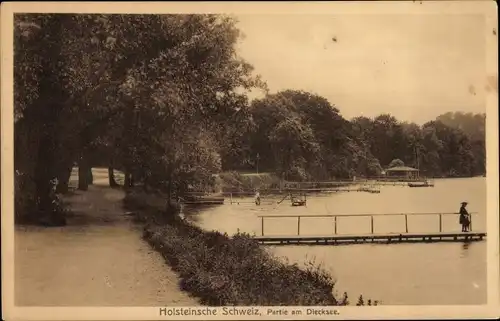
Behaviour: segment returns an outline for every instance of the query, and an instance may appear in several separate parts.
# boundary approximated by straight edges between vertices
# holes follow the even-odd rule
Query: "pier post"
[[[337,216],[334,216],[334,234],[337,234]]]
[[[373,235],[373,215],[370,215],[370,223],[371,221],[370,226],[372,233]]]
[[[404,214],[405,218],[405,228],[407,234],[408,232],[408,223],[407,214]]]
[[[300,233],[300,216],[298,216],[298,221],[297,234],[299,237]]]
[[[232,205],[233,202],[232,197],[232,191],[230,194],[230,204]]]
[[[439,232],[442,232],[442,215],[440,212],[439,217]]]
[[[473,213],[469,214],[469,231],[472,231],[472,214]]]
[[[261,233],[263,237],[264,235],[264,218],[265,217],[261,216]]]

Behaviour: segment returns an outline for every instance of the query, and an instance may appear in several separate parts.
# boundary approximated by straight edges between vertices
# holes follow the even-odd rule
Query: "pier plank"
[[[365,243],[392,243],[415,242],[419,243],[436,242],[453,242],[476,241],[484,240],[486,237],[486,232],[473,232],[445,233],[397,233],[375,234],[353,235],[342,234],[332,235],[293,235],[257,236],[253,238],[260,243],[269,245],[274,244],[319,244],[323,245],[327,244],[352,243],[358,244]]]

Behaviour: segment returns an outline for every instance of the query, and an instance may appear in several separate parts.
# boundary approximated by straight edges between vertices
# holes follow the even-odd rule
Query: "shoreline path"
[[[120,189],[112,189],[107,186],[107,171],[94,169],[94,183],[87,192],[78,191],[64,199],[73,211],[65,227],[46,228],[29,226],[16,226],[15,231],[15,304],[19,306],[182,306],[200,305],[197,300],[179,289],[179,278],[164,261],[160,254],[156,252],[141,238],[142,230],[140,225],[133,223],[131,218],[122,207],[124,192]]]

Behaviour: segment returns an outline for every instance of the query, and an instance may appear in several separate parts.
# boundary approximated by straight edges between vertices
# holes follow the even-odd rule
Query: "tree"
[[[455,112],[449,112],[437,117],[436,120],[444,124],[449,127],[459,130],[465,134],[470,142],[470,146],[471,152],[474,158],[473,164],[471,170],[473,175],[485,174],[486,170],[485,126],[486,116],[484,113],[478,114]],[[470,147],[466,147],[467,150]],[[466,155],[469,152],[465,152]],[[470,159],[470,156],[466,157]]]
[[[351,124],[352,135],[357,142],[360,147],[363,156],[359,164],[357,172],[359,174],[371,177],[375,177],[380,176],[382,171],[382,167],[378,159],[372,154],[371,150],[374,143],[373,138],[373,123],[372,119],[363,116],[359,116],[352,119]]]
[[[269,138],[272,132],[277,125],[288,117],[293,117],[291,102],[281,98],[276,95],[267,95],[266,98],[254,100],[251,105],[250,110],[251,116],[255,124],[255,128],[251,140],[251,148],[254,154],[258,153],[260,158],[259,163],[260,168],[264,171],[269,170],[273,170],[277,168],[276,158]]]
[[[272,131],[269,138],[272,149],[274,153],[277,166],[278,173],[289,180],[305,180],[308,176],[308,162],[314,162],[319,146],[316,142],[313,132],[309,126],[302,124],[299,118],[295,117],[290,117],[280,122]]]
[[[220,154],[227,155],[231,145],[243,138],[236,133],[239,124],[251,124],[243,111],[247,103],[245,96],[237,92],[238,88],[265,87],[259,78],[251,76],[252,67],[236,56],[234,47],[239,35],[232,19],[224,16],[202,15],[183,17],[177,31],[185,34],[186,41],[136,69],[131,70],[121,91],[122,95],[134,102],[137,119],[135,125],[125,127],[129,130],[128,149],[129,147],[127,166],[148,184],[158,185],[167,184],[169,193],[185,190],[188,185],[199,186],[211,181],[212,175],[220,169],[221,163]],[[230,117],[241,116],[233,126]],[[190,141],[190,137],[197,139],[196,143]]]
[[[394,159],[389,163],[388,168],[398,167],[402,167],[405,166],[404,162],[402,160],[398,159]]]
[[[443,147],[443,141],[441,141],[437,135],[436,129],[431,122],[423,125],[422,131],[423,139],[423,144],[425,152],[422,156],[420,161],[421,169],[429,175],[432,176],[442,175],[441,154]]]
[[[16,152],[19,168],[22,176],[33,184],[19,184],[29,190],[34,197],[33,203],[36,207],[42,221],[53,222],[60,224],[65,222],[54,209],[52,196],[53,184],[55,175],[56,153],[59,145],[58,136],[60,127],[58,120],[63,111],[64,101],[68,99],[68,95],[62,90],[60,85],[62,81],[61,75],[55,72],[58,68],[58,58],[63,50],[63,45],[60,41],[64,32],[63,24],[69,19],[65,16],[42,16],[34,15],[32,20],[23,21],[16,16],[15,23],[15,51],[14,55],[15,63],[14,70],[15,88],[21,93],[16,96],[14,109],[16,116],[15,133],[24,137],[17,140]],[[29,72],[34,73],[30,76],[22,75]],[[43,23],[43,31],[39,31],[41,23]],[[21,90],[24,85],[31,86]],[[33,156],[25,157],[28,152]],[[27,24],[31,28],[24,28]]]
[[[423,134],[421,128],[417,124],[413,123],[402,123],[401,125],[403,132],[404,138],[406,142],[406,148],[403,154],[403,161],[413,167],[421,169],[420,168],[422,156],[426,152],[425,147],[423,143]]]
[[[402,129],[397,120],[397,119],[390,115],[386,114],[383,114],[376,117],[373,122],[371,144],[371,151],[374,156],[379,159],[381,164],[389,164],[390,161],[396,157],[402,158],[404,153],[405,143]]]
[[[423,141],[427,143],[427,155],[433,158],[426,160],[429,166],[433,166],[434,172],[437,172],[441,175],[453,177],[458,176],[470,176],[474,174],[473,170],[475,162],[475,157],[472,151],[472,146],[469,139],[462,130],[449,127],[439,121],[432,121],[424,124],[424,130],[427,138]]]
[[[287,167],[295,171],[298,177],[308,177],[320,179],[352,176],[356,168],[363,157],[362,148],[357,140],[353,139],[351,124],[340,115],[338,109],[322,97],[308,92],[291,90],[285,90],[253,102],[251,110],[256,129],[253,140],[253,150],[260,155],[262,167],[272,169]],[[281,131],[280,138],[283,133],[283,128],[288,128],[288,132],[294,134],[296,141],[292,143],[292,137],[287,140],[289,144],[285,151],[276,142],[276,131]],[[303,149],[299,148],[293,149],[292,146],[303,146],[306,139],[310,147]],[[293,132],[290,127],[292,123],[297,128],[298,132]],[[275,153],[279,151],[279,158]],[[271,136],[275,141],[271,142]]]

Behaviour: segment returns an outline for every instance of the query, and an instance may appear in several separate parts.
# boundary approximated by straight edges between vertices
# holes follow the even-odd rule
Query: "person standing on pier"
[[[261,204],[261,200],[259,191],[257,190],[256,189],[255,199],[255,203],[258,207]]]
[[[466,207],[468,203],[466,202],[462,202],[461,205],[459,212],[460,215],[459,222],[462,226],[462,232],[468,232],[470,228],[470,219],[469,215],[470,215],[466,209]]]

